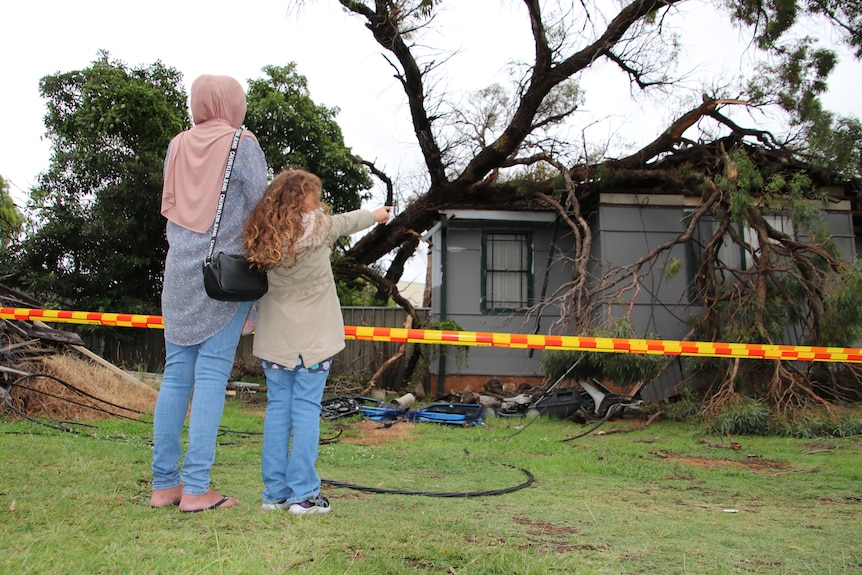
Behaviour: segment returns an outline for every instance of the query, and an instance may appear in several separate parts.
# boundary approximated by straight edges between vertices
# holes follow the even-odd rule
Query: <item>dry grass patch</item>
[[[42,357],[32,365],[32,375],[21,379],[9,391],[9,400],[18,412],[34,417],[47,417],[59,420],[92,421],[116,416],[138,418],[138,412],[151,413],[154,409],[157,396],[156,390],[121,376],[107,368],[69,354],[57,354]]]

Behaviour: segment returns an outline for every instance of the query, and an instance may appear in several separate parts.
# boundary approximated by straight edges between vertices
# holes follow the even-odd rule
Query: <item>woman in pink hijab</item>
[[[166,364],[154,415],[153,488],[150,504],[153,508],[177,504],[183,513],[234,506],[239,501],[210,489],[210,472],[215,460],[216,440],[224,405],[225,392],[239,339],[246,321],[253,321],[253,302],[225,302],[208,298],[203,285],[202,264],[207,252],[233,134],[243,123],[246,111],[246,98],[243,88],[235,79],[225,76],[204,75],[195,80],[191,88],[191,110],[195,126],[174,137],[169,146],[165,164],[161,213],[167,218],[166,233],[169,247],[166,259],[162,297],[162,313],[165,330]],[[244,130],[237,150],[218,232],[216,249],[230,253],[245,253],[241,227],[262,196],[267,186],[267,167],[263,153],[254,135]],[[188,428],[188,446],[183,456],[181,438],[190,399],[191,405]]]

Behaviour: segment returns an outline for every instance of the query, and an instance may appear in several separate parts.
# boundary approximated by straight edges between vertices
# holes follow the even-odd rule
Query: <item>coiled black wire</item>
[[[482,491],[462,492],[436,492],[418,491],[387,489],[363,486],[325,479],[320,480],[325,484],[333,486],[351,489],[370,493],[410,495],[432,497],[448,497],[452,498],[469,497],[476,497],[498,495],[514,492],[527,487],[533,483],[535,479],[532,473],[528,470],[507,464],[502,464],[504,466],[519,470],[528,477],[525,481],[517,485],[511,487],[499,489]]]

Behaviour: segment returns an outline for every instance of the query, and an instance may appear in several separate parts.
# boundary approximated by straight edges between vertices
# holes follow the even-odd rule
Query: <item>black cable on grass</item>
[[[47,374],[36,373],[23,376],[13,382],[8,389],[2,388],[4,402],[8,409],[26,420],[54,429],[68,433],[77,434],[84,433],[72,426],[98,429],[98,426],[77,422],[61,421],[49,415],[47,409],[39,397],[41,395],[113,416],[149,426],[151,423],[107,410],[96,404],[100,404],[144,416],[145,412],[122,406],[99,398],[77,388],[68,382]],[[44,390],[40,390],[21,384],[27,379],[45,378],[53,380],[68,389],[97,403],[91,404],[79,402],[67,397],[62,397]],[[39,406],[44,414],[42,418],[34,417],[15,406],[11,393],[15,387],[29,392],[28,398]],[[262,432],[246,431],[236,431],[220,425],[218,433],[220,437],[234,435],[247,438],[262,436]],[[342,434],[340,430],[335,437],[321,439],[321,443],[332,443]],[[218,445],[230,445],[235,443],[222,441]],[[144,443],[152,444],[151,440],[144,439]],[[91,434],[84,434],[92,437],[97,437]],[[106,439],[115,439],[110,436]]]
[[[543,391],[539,398],[531,402],[534,404],[539,402],[546,397],[550,395],[550,393],[558,384],[562,382],[569,373],[582,361],[585,356],[581,355],[553,384]],[[505,439],[511,439],[523,431],[528,427],[546,411],[549,406],[545,405],[538,413],[538,417],[535,417],[520,429]]]
[[[99,437],[91,433],[85,433],[76,427],[99,429],[94,425],[78,422],[61,421],[49,415],[47,409],[39,397],[41,395],[120,418],[149,426],[150,423],[128,416],[110,411],[98,405],[100,404],[144,416],[145,412],[115,404],[92,395],[59,378],[47,374],[35,373],[23,376],[13,382],[8,389],[3,388],[3,401],[7,408],[24,419],[50,428],[69,433],[91,437]],[[21,384],[27,379],[45,378],[53,380],[69,390],[94,401],[95,405],[84,403]],[[10,392],[16,387],[29,392],[28,398],[39,406],[43,413],[43,418],[35,417],[18,408],[15,404]],[[225,427],[219,427],[219,436],[238,435],[242,437],[261,436],[263,432],[238,432]],[[142,439],[144,443],[151,445],[152,441],[148,439]],[[127,439],[115,437],[103,437],[107,439]],[[227,445],[231,443],[222,442],[218,445]]]
[[[319,441],[319,445],[324,445],[337,442],[338,438],[342,435],[343,431],[342,429],[339,429],[337,434],[334,436],[330,438],[320,438]]]
[[[139,423],[146,423],[134,418],[114,413],[98,406],[85,404],[47,392],[22,385],[23,381],[40,377],[51,379],[79,394],[102,404],[138,414],[144,414],[144,412],[117,405],[89,394],[56,377],[45,374],[28,374],[13,382],[8,389],[3,388],[3,399],[6,406],[12,411],[26,420],[61,431],[87,437],[100,438],[93,434],[84,434],[72,425],[97,429],[94,425],[72,422],[62,422],[50,416],[37,394],[41,394],[80,406]],[[333,486],[373,493],[388,494],[416,495],[430,497],[476,497],[507,494],[528,487],[535,479],[532,473],[527,470],[506,464],[502,465],[519,470],[527,476],[527,480],[515,486],[494,490],[467,492],[431,492],[382,489],[323,479],[323,483]],[[39,404],[49,422],[31,416],[14,405],[10,392],[14,386],[32,392],[31,399]],[[263,435],[261,432],[238,432],[225,427],[219,427],[219,436],[232,434],[246,437]],[[341,435],[343,430],[339,430],[335,437],[320,439],[320,444],[334,443]],[[106,437],[103,439],[120,439],[113,437]],[[219,445],[228,445],[222,441]],[[145,440],[146,444],[152,442]]]
[[[144,413],[133,409],[120,406],[96,397],[76,388],[67,382],[50,375],[38,374],[28,374],[13,382],[8,388],[3,388],[3,402],[9,410],[26,420],[46,427],[64,432],[87,437],[99,437],[92,433],[84,433],[80,428],[98,429],[97,426],[80,422],[61,421],[49,415],[46,407],[40,398],[39,394],[96,411],[101,411],[109,415],[135,421],[136,419],[109,411],[97,405],[87,404],[75,401],[69,398],[64,398],[48,392],[20,384],[27,379],[44,378],[53,380],[65,387],[83,396],[103,404],[134,413]],[[34,417],[18,408],[14,403],[11,393],[15,386],[30,393],[27,398],[38,404],[42,410],[44,419]],[[105,438],[115,440],[128,438],[110,437]]]
[[[605,423],[608,421],[609,418],[607,414],[606,417],[599,421],[596,425],[584,432],[575,436],[560,440],[560,442],[566,442],[581,438],[586,436],[594,432]]]
[[[614,415],[624,407],[628,406],[628,404],[617,403],[610,406],[604,418],[601,419],[596,425],[584,432],[575,436],[561,440],[561,442],[567,442],[587,436],[595,431],[605,423]]]
[[[21,383],[29,379],[43,378],[52,380],[82,396],[103,404],[135,413],[142,413],[131,409],[119,406],[91,395],[54,376],[36,373],[23,376],[11,383],[8,389],[3,389],[3,397],[5,405],[13,412],[25,419],[51,428],[70,433],[81,433],[72,426],[78,426],[95,428],[95,426],[79,423],[61,421],[49,415],[46,407],[39,397],[39,394],[92,410],[99,411],[118,417],[135,421],[134,418],[111,412],[93,403],[83,403],[67,398],[63,398],[48,392],[23,385]],[[29,398],[36,403],[42,409],[44,416],[51,423],[33,417],[16,406],[11,395],[12,390],[16,387],[30,392]]]
[[[511,487],[499,489],[482,491],[464,492],[434,492],[386,489],[358,485],[325,479],[321,479],[322,483],[332,486],[345,488],[369,493],[410,495],[432,497],[461,498],[500,495],[514,492],[525,488],[533,483],[535,479],[532,473],[528,470],[511,465],[503,464],[504,466],[519,470],[527,476],[527,480],[517,485]]]

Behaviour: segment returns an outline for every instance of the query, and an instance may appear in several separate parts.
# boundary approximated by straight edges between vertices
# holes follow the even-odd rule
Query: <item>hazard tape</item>
[[[862,362],[862,348],[826,347],[661,340],[632,339],[574,336],[533,335],[503,333],[345,326],[346,339],[417,343],[555,350],[653,354],[677,356],[727,357],[734,358],[836,362]]]
[[[862,363],[862,348],[824,347],[811,346],[635,339],[484,332],[354,326],[345,326],[345,338],[350,340],[510,348],[648,354],[680,356],[723,357],[730,358],[854,363]],[[125,327],[164,329],[161,316],[1,307],[0,319],[70,323]]]
[[[0,312],[0,319],[9,319],[25,321],[35,321],[99,325],[119,327],[152,328],[160,329],[164,328],[161,316],[133,314],[120,314],[114,313],[34,309],[1,307]]]

